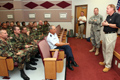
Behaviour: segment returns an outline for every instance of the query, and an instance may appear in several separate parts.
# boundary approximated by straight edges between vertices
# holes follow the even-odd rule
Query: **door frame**
[[[75,15],[74,20],[74,36],[76,36],[76,7],[87,6],[87,13],[88,11],[88,4],[84,4],[82,5],[75,5],[75,10],[74,17]],[[87,22],[86,24],[86,30],[87,28]],[[86,36],[86,33],[85,34]]]

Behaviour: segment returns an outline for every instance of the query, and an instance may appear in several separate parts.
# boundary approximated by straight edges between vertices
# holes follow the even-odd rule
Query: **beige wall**
[[[31,2],[33,2],[37,4],[38,4],[38,6],[32,9],[29,8],[25,6],[27,4],[32,1],[30,0],[15,0],[13,1],[9,0],[7,1],[0,1],[0,6],[2,6],[7,3],[8,3],[8,2],[13,4],[14,6],[15,7],[10,10],[7,9],[3,7],[0,8],[0,22],[9,21],[21,21],[19,22],[24,21],[28,22],[32,21],[47,20],[50,22],[71,22],[72,5],[72,0],[67,1],[67,3],[71,4],[71,5],[63,9],[64,8],[59,7],[56,5],[53,6],[48,9],[45,8],[39,5],[47,1],[43,0],[45,1],[41,1],[35,0]],[[62,19],[58,16],[60,16],[60,13],[67,13],[67,18],[63,19]],[[61,1],[58,0],[54,1],[56,0],[51,1],[47,0],[48,1],[51,3],[56,4],[60,3]],[[49,13],[51,14],[51,18],[44,18],[44,14],[47,14],[45,13]],[[12,19],[8,19],[7,16],[9,14],[13,14],[14,16],[14,18]],[[31,19],[29,18],[29,14],[32,14],[30,13],[35,14],[35,18]]]

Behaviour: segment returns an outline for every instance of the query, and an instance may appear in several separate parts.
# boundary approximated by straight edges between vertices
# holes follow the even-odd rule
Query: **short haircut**
[[[49,21],[45,20],[44,23]]]
[[[49,28],[49,32],[51,30],[54,25],[50,25]]]
[[[22,25],[25,23],[23,20]]]
[[[14,26],[13,29],[13,31],[17,29],[15,28],[19,26]]]
[[[80,11],[83,12],[84,14],[84,11]]]
[[[35,21],[32,23],[35,24],[37,22]]]
[[[99,9],[96,7],[95,6],[94,11],[96,8],[99,12]]]
[[[2,27],[5,22],[2,22],[1,25]]]
[[[9,23],[9,21],[6,21],[6,23]]]
[[[18,21],[15,23],[18,24],[20,22]]]
[[[115,5],[114,4],[110,4],[107,6],[111,6],[109,7],[113,8],[114,11],[116,11]]]
[[[27,27],[22,27],[21,30],[22,30]]]
[[[0,34],[3,33],[1,31],[3,30],[7,31],[4,29],[0,29]]]

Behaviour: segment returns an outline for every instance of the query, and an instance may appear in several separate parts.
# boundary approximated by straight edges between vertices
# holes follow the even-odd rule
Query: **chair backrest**
[[[45,40],[47,41],[47,36],[45,36],[44,39]]]
[[[50,52],[50,48],[48,44],[45,40],[40,40],[42,41],[38,42],[38,46],[41,56],[42,60],[45,58],[50,58],[51,57]]]

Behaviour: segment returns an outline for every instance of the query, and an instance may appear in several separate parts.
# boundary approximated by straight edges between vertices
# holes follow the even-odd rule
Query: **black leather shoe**
[[[29,63],[26,63],[26,70],[36,70],[37,68],[36,67],[32,67]]]
[[[68,64],[68,68],[73,71],[74,70],[71,64]]]
[[[34,62],[36,61],[30,61],[30,64],[35,65],[36,65],[38,64]]]
[[[40,54],[36,54],[35,57],[36,58],[41,58]]]
[[[21,77],[25,80],[30,80],[30,79],[25,73],[23,69],[21,71],[20,69]]]
[[[78,64],[74,61],[75,62],[71,62],[72,65],[76,67],[79,67],[79,65],[76,65]]]
[[[37,59],[33,58],[33,61],[40,61]]]

